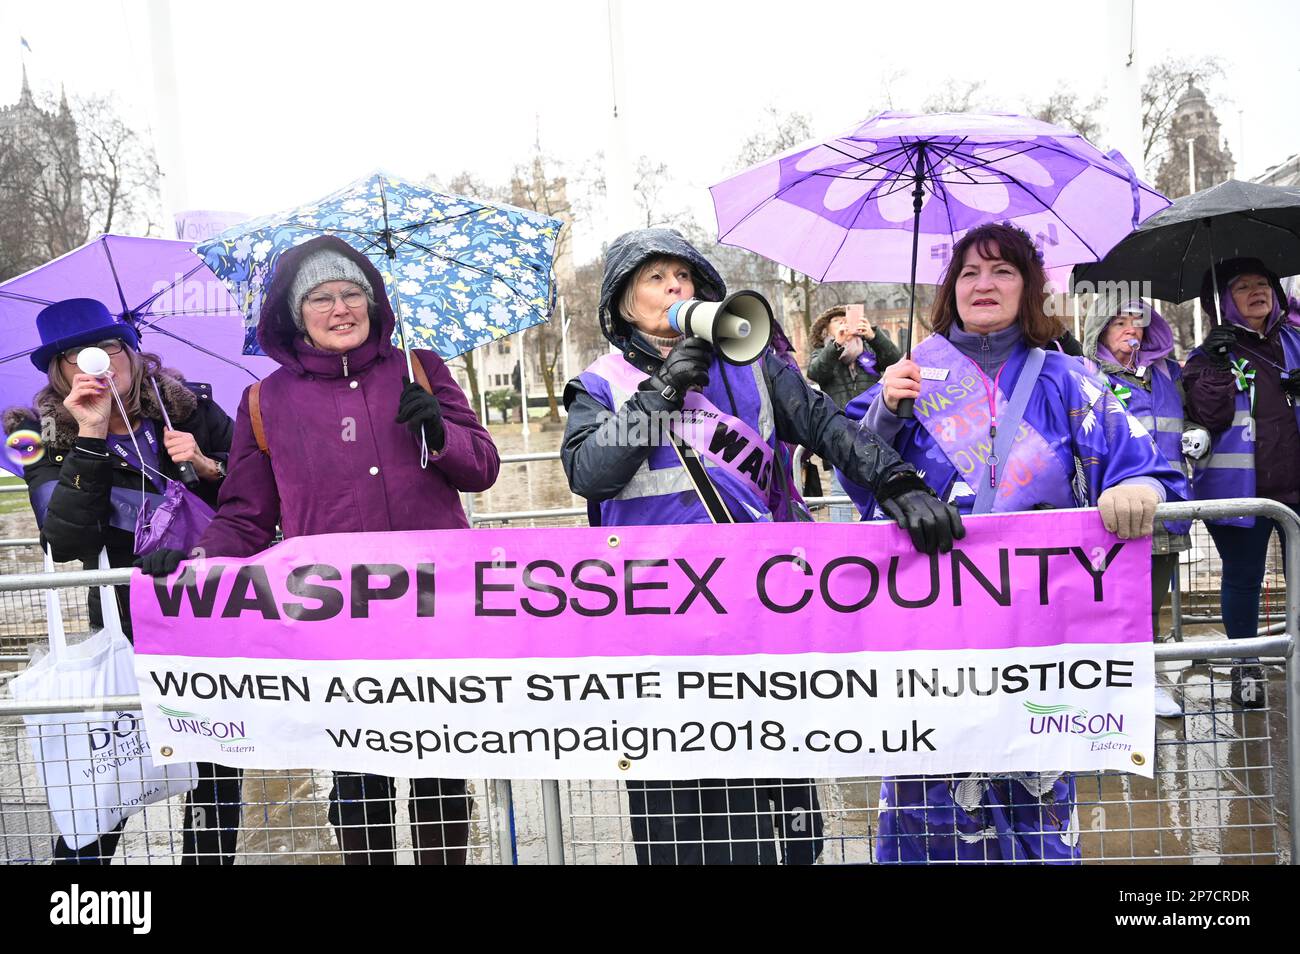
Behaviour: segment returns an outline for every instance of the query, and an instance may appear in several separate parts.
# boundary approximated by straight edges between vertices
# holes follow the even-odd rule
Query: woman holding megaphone
[[[618,352],[599,359],[565,387],[568,420],[561,457],[573,492],[585,497],[593,526],[750,522],[800,519],[780,443],[802,444],[876,491],[888,516],[907,528],[918,550],[947,552],[964,533],[957,511],[943,504],[893,450],[843,416],[830,399],[809,387],[797,368],[765,347],[771,318],[760,296],[743,292],[727,299],[725,284],[711,263],[674,229],[644,229],[621,235],[608,249],[599,307],[602,331]],[[639,864],[753,864],[778,862],[774,842],[780,840],[785,863],[813,863],[821,850],[821,826],[814,787],[809,780],[628,782],[634,844]],[[717,455],[683,423],[682,409],[704,411],[708,420],[726,425],[730,449],[744,441],[741,451]],[[723,308],[691,304],[720,302]]]

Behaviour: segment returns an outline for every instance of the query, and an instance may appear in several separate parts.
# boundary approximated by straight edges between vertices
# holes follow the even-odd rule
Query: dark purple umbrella
[[[1106,155],[1068,129],[1013,114],[912,114],[887,111],[837,138],[798,147],[711,187],[721,242],[752,250],[821,281],[911,282],[913,294],[906,342],[910,354],[916,282],[939,283],[954,243],[973,227],[994,221],[1021,227],[1037,242],[1047,267],[1096,261],[1144,220],[1171,203],[1140,180],[1117,152]]]
[[[34,318],[48,304],[71,297],[90,297],[105,303],[109,311],[132,323],[140,334],[142,350],[158,353],[166,366],[177,368],[189,380],[212,384],[214,399],[233,416],[243,390],[278,367],[269,357],[243,355],[244,333],[241,311],[224,284],[197,258],[189,242],[106,234],[38,268],[0,284],[0,408],[30,405],[36,392],[48,382],[34,367],[28,356],[40,345]],[[0,455],[0,467],[21,476],[22,464],[6,455]]]

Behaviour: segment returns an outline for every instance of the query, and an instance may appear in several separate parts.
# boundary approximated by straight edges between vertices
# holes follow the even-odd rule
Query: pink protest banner
[[[782,524],[594,529],[519,529],[325,536],[289,540],[249,560],[210,559],[187,565],[169,581],[138,577],[131,583],[137,665],[151,738],[174,758],[252,767],[317,767],[420,776],[669,778],[1117,768],[1151,774],[1150,541],[1121,541],[1104,531],[1094,510],[971,518],[968,537],[949,554],[926,557],[892,524]]]

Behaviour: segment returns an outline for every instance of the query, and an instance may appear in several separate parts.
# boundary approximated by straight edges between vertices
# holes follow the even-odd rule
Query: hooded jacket
[[[620,434],[653,432],[653,416],[673,410],[657,392],[638,390],[618,407],[608,407],[591,393],[583,374],[567,383],[564,396],[568,417],[561,457],[572,491],[595,505],[615,498],[656,448],[649,445],[635,446],[619,439]],[[811,389],[797,368],[769,349],[760,360],[770,398],[776,438],[787,443],[803,445],[873,488],[894,477],[914,472],[893,450],[846,418],[828,397]],[[665,229],[645,229],[621,235],[608,249],[600,301],[600,323],[606,338],[636,370],[650,375],[662,364],[662,356],[621,317],[617,309],[625,286],[642,263],[657,256],[671,256],[688,262],[696,273],[696,296],[704,300],[722,300],[727,287],[711,264],[677,231]],[[706,522],[708,518],[697,501],[688,500],[681,510],[681,522]],[[709,372],[711,385],[737,377],[737,370],[726,370],[716,358]],[[738,414],[735,401],[724,391],[720,409]]]
[[[139,467],[111,453],[106,439],[77,437],[78,426],[60,398],[47,387],[34,396],[35,408],[9,408],[3,416],[6,433],[25,428],[48,434],[41,459],[23,468],[43,545],[48,545],[56,562],[81,560],[85,569],[98,569],[98,552],[106,548],[111,567],[130,567],[134,559],[134,535],[112,512],[114,494],[118,500],[137,507],[143,478]],[[176,429],[193,434],[198,448],[210,459],[226,461],[234,423],[212,398],[209,384],[185,382],[178,371],[165,369],[156,376],[166,410]],[[163,437],[163,416],[151,387],[145,385],[140,392],[141,418],[152,425],[158,438]],[[221,481],[200,481],[194,492],[210,506],[216,506]],[[116,586],[124,630],[130,636],[129,586]],[[89,620],[94,629],[102,626],[98,588],[89,589]],[[179,470],[160,446],[159,469],[169,479],[180,479]]]
[[[412,357],[422,363],[441,408],[447,439],[440,453],[430,452],[427,470],[420,467],[420,441],[407,426],[394,421],[406,375],[405,355],[390,342],[396,321],[381,276],[365,256],[333,236],[314,239],[282,254],[259,317],[258,343],[281,367],[261,382],[260,405],[269,456],[259,449],[250,423],[248,390],[242,397],[234,429],[228,477],[220,495],[218,513],[199,543],[208,556],[251,556],[271,544],[278,523],[285,538],[312,534],[462,528],[469,526],[457,492],[482,492],[494,483],[499,469],[498,451],[440,357],[428,351],[415,351]],[[293,324],[288,297],[301,258],[326,245],[356,261],[376,294],[367,341],[342,355],[316,349]]]
[[[1114,295],[1101,295],[1095,299],[1085,321],[1083,341],[1084,355],[1106,379],[1127,410],[1141,421],[1153,437],[1165,456],[1175,468],[1182,469],[1181,434],[1183,427],[1183,398],[1180,367],[1172,357],[1174,341],[1172,330],[1157,310],[1142,300],[1121,301]],[[1119,363],[1101,341],[1105,328],[1121,309],[1140,310],[1147,321],[1137,359],[1137,369],[1131,369]]]
[[[1231,369],[1220,368],[1197,347],[1189,356],[1184,369],[1186,417],[1206,428],[1214,436],[1210,460],[1228,444],[1235,450],[1243,418],[1249,418],[1251,433],[1246,443],[1253,452],[1253,465],[1219,487],[1218,477],[1234,476],[1214,473],[1206,461],[1197,462],[1194,483],[1197,499],[1228,496],[1261,496],[1292,505],[1300,503],[1300,428],[1297,409],[1281,387],[1282,370],[1292,370],[1300,351],[1300,331],[1289,322],[1286,298],[1277,277],[1256,259],[1233,259],[1220,264],[1216,270],[1226,321],[1240,345],[1229,352],[1234,360],[1244,359],[1254,374],[1254,408],[1248,409],[1249,397],[1237,387],[1237,378]],[[1267,276],[1273,288],[1275,307],[1262,335],[1250,328],[1236,308],[1227,289],[1233,279],[1248,272]],[[1208,274],[1200,297],[1207,314],[1218,315]],[[1249,525],[1254,518],[1236,518],[1234,522]]]

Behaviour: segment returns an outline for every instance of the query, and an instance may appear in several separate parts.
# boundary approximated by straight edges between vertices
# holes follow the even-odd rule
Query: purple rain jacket
[[[250,423],[248,391],[240,401],[229,459],[229,473],[220,493],[217,515],[199,543],[207,556],[251,556],[271,544],[278,523],[286,538],[312,534],[462,528],[469,526],[457,492],[479,492],[492,486],[500,469],[498,451],[440,357],[428,351],[416,351],[440,405],[446,432],[445,446],[438,454],[430,453],[427,470],[420,467],[420,441],[406,425],[395,422],[406,371],[404,355],[390,342],[396,321],[379,273],[363,255],[338,239],[326,235],[283,254],[266,296],[259,321],[258,340],[263,350],[282,366],[262,382],[260,402],[269,457],[258,448]],[[369,339],[344,356],[311,347],[292,322],[286,298],[300,258],[327,243],[359,263],[376,293]]]

